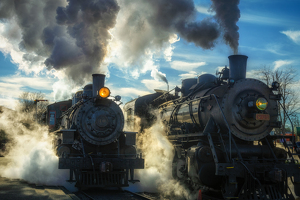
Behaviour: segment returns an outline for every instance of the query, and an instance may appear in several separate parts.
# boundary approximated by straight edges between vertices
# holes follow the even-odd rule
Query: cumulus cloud
[[[127,96],[125,97],[136,98],[138,96],[143,96],[151,93],[148,91],[143,90],[135,88],[129,87],[121,87],[123,88],[116,87],[112,87],[114,86],[110,87],[112,92],[112,95],[120,95],[122,97]]]
[[[274,68],[273,69],[274,71],[285,65],[289,65],[289,64],[293,63],[293,61],[287,60],[278,60],[273,62]]]
[[[196,6],[195,7],[197,11],[197,12],[207,15],[213,15],[216,13],[212,11],[207,7],[202,6],[198,5]]]
[[[201,66],[207,65],[206,64],[206,62],[195,62],[193,63],[181,61],[175,61],[171,62],[171,68],[176,69],[174,70],[184,71],[188,72],[193,71],[197,68]]]
[[[190,71],[189,73],[180,74],[179,77],[180,75],[181,79],[194,78],[196,78],[198,75],[198,73],[194,71]]]
[[[18,101],[14,98],[10,97],[11,96],[0,95],[0,106],[3,106],[7,108],[13,109],[18,105]]]
[[[167,90],[167,87],[166,83],[159,81],[149,79],[145,79],[141,81],[149,90],[153,92],[155,88],[156,89],[160,89]]]
[[[34,77],[18,76],[14,75],[12,76],[2,77],[1,76],[0,81],[5,83],[6,84],[10,84],[15,86],[15,88],[24,87],[29,87],[33,88],[37,90],[50,90],[49,86],[53,84],[54,82],[54,80],[48,77]]]
[[[300,44],[300,31],[293,31],[290,30],[286,31],[281,31],[281,33],[286,35],[287,36],[294,42],[298,44]]]
[[[153,61],[158,58],[163,58],[167,61],[171,61],[175,42],[179,41],[179,37],[185,40],[203,48],[208,49],[214,47],[214,41],[218,38],[219,34],[218,25],[210,19],[206,19],[202,21],[195,21],[195,12],[194,2],[190,0],[186,1],[180,0],[173,1],[169,0],[153,0],[155,1],[133,0],[123,1],[119,0],[118,3],[120,7],[120,11],[118,15],[116,25],[111,31],[113,38],[110,44],[110,61],[115,63],[119,66],[125,68],[129,68],[128,74],[137,78],[142,73],[156,69],[158,70],[158,66]]]
[[[0,92],[1,90],[0,99],[0,105],[13,109],[14,109],[17,104],[18,100],[17,100],[22,92],[27,91],[33,90],[38,91],[51,91],[51,86],[55,81],[55,79],[53,79],[46,77],[29,77],[14,75],[12,76],[0,77]],[[51,95],[46,95],[46,97],[49,101],[53,101],[53,96]]]

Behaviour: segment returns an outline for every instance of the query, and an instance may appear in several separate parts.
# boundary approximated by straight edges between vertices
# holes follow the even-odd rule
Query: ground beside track
[[[59,200],[70,200],[74,199],[68,194],[67,194],[57,186],[38,186],[34,184],[30,184],[27,182],[23,180],[15,179],[10,179],[3,177],[0,176],[0,199],[3,200]],[[3,166],[7,166],[7,165],[10,161],[10,159],[6,157],[0,157],[0,165]],[[77,198],[77,200],[80,200],[74,194],[73,197]]]
[[[92,189],[86,190],[83,192],[79,191],[75,193],[80,199],[85,200],[158,200],[160,199],[158,195],[154,196],[150,196],[149,194],[146,195],[145,194],[141,193],[132,193],[128,192],[125,190],[119,190],[116,188],[114,189]],[[141,195],[140,197],[137,195]],[[145,196],[141,196],[143,195],[145,195]]]

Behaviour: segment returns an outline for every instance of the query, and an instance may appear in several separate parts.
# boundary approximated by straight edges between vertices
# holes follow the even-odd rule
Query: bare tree
[[[286,133],[286,124],[288,120],[288,115],[292,121],[293,125],[294,124],[300,121],[299,120],[298,116],[300,109],[299,98],[299,94],[295,87],[296,82],[297,84],[296,75],[297,77],[296,71],[293,67],[281,68],[274,70],[269,67],[264,67],[263,69],[258,72],[260,76],[260,79],[268,85],[271,86],[272,83],[276,81],[281,85],[278,89],[278,93],[282,95],[281,102],[283,109],[279,106],[279,113],[280,111],[279,120],[281,121],[282,125],[281,130],[282,128],[282,133]],[[286,113],[284,111],[285,109]]]
[[[44,100],[45,98],[45,94],[41,92],[23,92],[19,97],[19,101],[21,108],[21,112],[32,113],[37,119],[41,119],[46,110],[48,105],[49,105],[48,101],[42,101],[38,102],[34,100]]]

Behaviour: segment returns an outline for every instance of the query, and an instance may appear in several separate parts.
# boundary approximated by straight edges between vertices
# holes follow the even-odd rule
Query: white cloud
[[[3,97],[5,98],[0,97],[0,106],[3,106],[7,108],[14,109],[15,109],[18,103],[19,102],[15,99],[11,97]]]
[[[17,65],[19,69],[23,71],[28,74],[32,72],[36,73],[37,74],[44,70],[44,62],[45,58],[38,56],[34,53],[27,53],[27,57],[31,57],[35,59],[35,62],[24,61],[23,56],[26,54],[20,50],[19,45],[19,44],[21,40],[21,36],[20,29],[14,19],[10,19],[7,23],[0,23],[0,50],[3,54],[12,56],[11,57],[11,62]],[[9,40],[6,35],[11,32],[13,31],[16,36],[15,35],[15,40]]]
[[[289,20],[286,20],[281,18],[277,18],[273,16],[264,15],[259,13],[247,13],[243,12],[242,14],[241,12],[241,16],[239,20],[240,21],[258,24],[271,25],[294,25],[298,23]],[[215,13],[214,11],[210,11],[210,9],[209,7],[197,6],[195,7],[197,11],[199,13],[211,16],[215,15]]]
[[[0,105],[14,109],[17,104],[16,103],[18,98],[22,92],[29,91],[35,90],[34,91],[38,90],[44,92],[48,90],[49,91],[51,90],[55,80],[54,79],[39,77],[25,77],[19,76],[13,75],[15,76],[0,77]],[[51,97],[49,94],[45,94],[47,95],[47,99]]]
[[[259,70],[249,70],[251,71],[247,71],[246,74],[246,78],[249,78],[260,79],[262,78],[257,76],[260,76]]]
[[[207,15],[213,15],[216,13],[214,12],[210,12],[208,7],[199,6],[195,6],[195,7],[197,11],[197,12]]]
[[[154,89],[158,89],[167,90],[167,86],[165,82],[153,80],[154,79],[145,79],[141,81],[150,91],[154,91]]]
[[[268,52],[278,55],[287,55],[285,54],[280,52],[281,50],[281,45],[277,44],[268,44],[264,46],[266,47],[264,48],[260,48],[249,46],[240,45],[239,47],[240,49],[243,48],[247,48],[247,52],[248,50],[248,49],[252,51],[257,51],[255,52],[260,51]]]
[[[293,61],[285,60],[278,60],[273,62],[274,67],[273,71],[274,69],[274,71],[281,67],[285,65],[289,65],[289,64],[293,63]]]
[[[201,66],[207,65],[206,64],[206,62],[195,62],[193,63],[181,61],[174,61],[172,62],[171,63],[171,68],[175,69],[176,70],[184,71],[188,72],[192,71]]]
[[[149,94],[151,93],[148,91],[141,90],[136,88],[132,88],[128,87],[122,88],[116,87],[118,88],[112,87],[108,87],[111,89],[112,95],[112,96],[121,95],[119,96],[124,97],[137,98],[139,96],[143,96]]]
[[[153,15],[152,9],[134,1],[129,1],[129,2],[120,0],[118,3],[121,8],[118,14],[116,24],[114,28],[110,30],[112,37],[112,39],[109,44],[109,50],[105,61],[109,63],[113,63],[119,67],[122,71],[135,79],[137,79],[140,75],[158,68],[154,60],[163,58],[168,62],[172,61],[173,50],[175,49],[174,44],[180,40],[178,36],[172,32],[164,29],[155,28],[153,23],[149,23],[148,17]]]
[[[272,25],[281,24],[283,23],[282,20],[276,19],[273,17],[266,16],[262,16],[258,14],[254,14],[242,13],[240,19],[240,21],[248,22],[258,24]]]
[[[169,46],[166,47],[164,51],[164,59],[169,62],[172,60],[173,51],[175,48],[172,44],[176,43],[176,42],[180,41],[180,38],[175,34],[172,36],[170,36],[169,41],[170,45],[169,43]]]
[[[288,30],[290,31],[281,31],[281,33],[286,35],[287,36],[296,43],[299,44],[300,44],[300,31],[294,31]]]
[[[17,86],[18,87],[29,87],[38,90],[51,90],[51,87],[54,82],[54,80],[50,78],[40,77],[30,77],[14,76],[10,76],[8,77],[4,77],[0,78],[0,81],[9,84],[13,84]]]
[[[199,76],[199,73],[198,73],[194,71],[190,71],[189,73],[180,74],[179,77],[180,75],[181,79],[195,78]]]
[[[1,82],[1,79],[0,82],[0,92],[2,97],[5,96],[9,97],[16,98],[19,96],[22,91],[21,89],[23,86],[24,85],[11,83]]]

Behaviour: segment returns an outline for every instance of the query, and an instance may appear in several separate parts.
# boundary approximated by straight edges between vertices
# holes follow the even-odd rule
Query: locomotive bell
[[[232,55],[228,57],[229,59],[229,79],[232,80],[236,81],[241,79],[245,79],[246,78],[246,74],[247,60],[248,57],[244,55]]]
[[[93,97],[96,97],[97,96],[100,89],[104,87],[105,79],[105,75],[103,74],[95,74],[91,75],[93,76]]]

